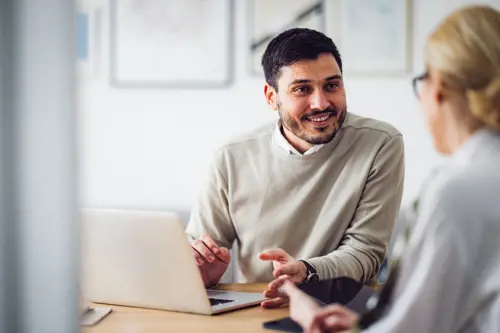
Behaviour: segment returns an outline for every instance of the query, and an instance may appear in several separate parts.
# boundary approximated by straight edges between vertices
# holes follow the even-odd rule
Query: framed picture
[[[253,76],[262,76],[263,72],[261,66],[261,58],[269,42],[277,35],[285,30],[296,27],[309,28],[324,32],[325,30],[325,0],[247,0],[249,5],[247,11],[249,15],[249,35],[248,40],[249,62],[250,74]]]
[[[233,82],[233,29],[234,0],[110,0],[111,39],[111,81],[114,86],[124,88],[225,88]]]
[[[77,27],[77,58],[79,62],[89,62],[89,47],[90,47],[89,43],[90,35],[90,16],[88,12],[82,11],[78,11],[76,19]]]
[[[343,59],[344,71],[348,76],[393,75],[403,75],[410,72],[412,62],[411,55],[412,15],[411,10],[412,0],[342,0],[337,2],[336,6],[340,15],[339,24],[335,24],[330,35],[337,42]]]
[[[100,45],[101,13],[100,8],[80,3],[77,8],[76,19],[76,53],[77,71],[80,78],[86,80],[96,79],[99,75],[100,66]]]

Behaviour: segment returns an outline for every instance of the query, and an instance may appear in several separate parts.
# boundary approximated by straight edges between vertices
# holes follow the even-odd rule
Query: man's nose
[[[327,95],[320,91],[318,91],[311,95],[310,108],[314,110],[314,109],[323,110],[329,107],[329,102],[326,96]]]

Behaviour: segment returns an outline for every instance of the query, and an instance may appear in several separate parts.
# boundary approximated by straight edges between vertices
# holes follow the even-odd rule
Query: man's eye
[[[329,90],[332,91],[337,89],[340,88],[340,84],[336,82],[330,82],[332,83],[328,83],[326,87],[328,91]]]
[[[306,93],[310,91],[309,87],[303,86],[299,86],[301,87],[296,87],[294,90],[294,92],[299,93]]]

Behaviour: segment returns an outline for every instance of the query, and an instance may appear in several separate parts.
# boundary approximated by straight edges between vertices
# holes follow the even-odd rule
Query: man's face
[[[278,89],[277,93],[271,86],[266,86],[265,91],[268,102],[274,109],[278,110],[285,135],[292,145],[299,147],[304,151],[316,144],[323,144],[331,141],[344,120],[346,112],[346,98],[340,69],[332,54],[321,54],[316,60],[301,60],[289,66],[283,67],[277,82]]]

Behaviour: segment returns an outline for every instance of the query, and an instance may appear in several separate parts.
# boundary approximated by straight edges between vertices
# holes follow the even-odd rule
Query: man
[[[263,306],[272,307],[286,303],[286,299],[277,290],[285,276],[298,284],[316,275],[323,279],[339,276],[348,276],[364,282],[375,276],[385,256],[386,248],[401,201],[404,175],[403,139],[400,133],[389,124],[348,113],[342,73],[341,57],[333,41],[320,32],[307,29],[291,29],[280,34],[270,42],[262,58],[265,77],[264,93],[269,106],[279,114],[278,122],[265,126],[235,140],[217,150],[207,180],[201,192],[185,232],[193,239],[192,248],[206,287],[216,284],[224,273],[230,261],[229,249],[236,240],[238,247],[238,260],[243,280],[249,282],[276,280],[270,284]]]

